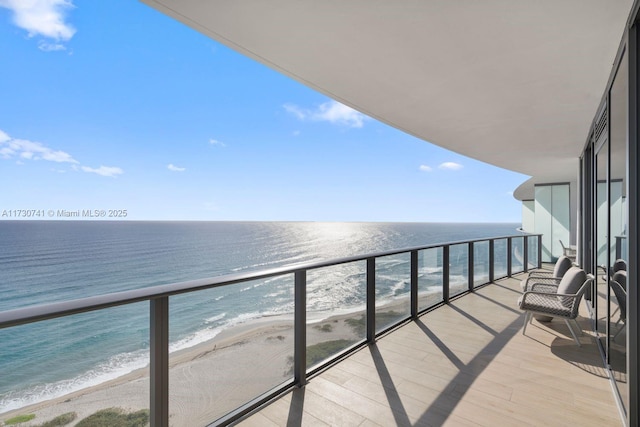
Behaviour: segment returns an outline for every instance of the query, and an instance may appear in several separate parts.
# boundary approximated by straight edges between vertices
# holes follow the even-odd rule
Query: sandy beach
[[[263,318],[233,327],[222,332],[211,341],[170,354],[170,417],[172,426],[193,426],[206,425],[257,396],[286,381],[291,377],[294,336],[292,317],[277,316]],[[101,409],[116,407],[130,412],[149,408],[149,372],[147,367],[107,382],[53,399],[0,414],[0,421],[4,421],[21,414],[35,414],[35,419],[20,425],[35,426],[68,412],[77,412],[77,419],[70,426]],[[351,341],[359,340],[354,328],[346,319],[361,319],[361,313],[334,316],[312,323],[308,323],[308,345],[321,342],[342,340]]]
[[[293,316],[267,316],[232,327],[223,331],[212,340],[170,355],[170,425],[174,427],[207,425],[250,400],[290,379],[292,375],[294,339]],[[78,418],[67,426],[73,426],[86,417],[102,409],[116,407],[131,412],[149,408],[149,369],[146,367],[110,381],[53,399],[0,414],[0,422],[22,414],[36,414],[34,419],[19,426],[37,426],[64,413],[75,412]],[[361,311],[337,314],[309,313],[307,324],[307,357],[322,355],[325,350],[322,343],[329,343],[328,348],[343,348],[365,338],[364,307]],[[392,321],[408,311],[408,298],[401,298],[376,308],[379,322]],[[420,294],[420,306],[425,307],[438,300],[438,294]]]

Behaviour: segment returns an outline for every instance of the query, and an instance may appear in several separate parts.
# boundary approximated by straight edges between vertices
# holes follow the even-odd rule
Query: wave
[[[130,373],[148,365],[148,350],[140,350],[139,351],[124,353],[113,356],[105,362],[86,372],[73,378],[46,384],[40,384],[24,390],[13,391],[0,395],[0,413],[2,413],[28,405],[59,397],[90,387],[94,386]]]
[[[220,313],[222,314],[218,315],[205,319],[205,323],[213,323],[226,317],[226,313]]]
[[[52,302],[74,297],[132,289],[201,277],[277,267],[288,264],[418,245],[426,242],[455,240],[504,234],[514,226],[510,224],[497,231],[495,226],[449,226],[426,224],[343,224],[351,233],[325,235],[321,224],[287,223],[91,223],[52,222],[48,224],[13,222],[0,224],[0,231],[7,243],[0,251],[0,263],[3,276],[0,280],[0,310],[17,307],[25,302]],[[108,332],[96,334],[101,328],[102,317],[87,321],[84,313],[80,325],[67,326],[57,339],[38,340],[38,355],[18,337],[10,358],[24,360],[31,373],[1,379],[3,390],[13,390],[0,395],[0,412],[59,396],[117,377],[149,364],[149,349],[138,351],[134,348],[114,347],[132,336],[135,330],[115,325]],[[293,275],[284,275],[203,292],[209,299],[194,296],[171,307],[181,308],[172,325],[171,351],[182,350],[212,339],[227,328],[267,316],[289,316],[293,311]],[[359,262],[307,271],[307,310],[315,316],[323,316],[342,311],[361,311],[364,307],[366,283],[366,262]],[[383,298],[406,289],[410,262],[407,255],[381,257],[376,260],[378,285]],[[441,290],[442,267],[438,267],[436,251],[427,251],[420,269],[420,293]],[[120,355],[92,354],[82,368],[64,361],[79,355],[70,350],[72,344],[79,349],[97,342]],[[69,374],[60,371],[51,373],[59,376],[39,375],[38,365],[45,362],[77,370]],[[138,308],[132,307],[123,318],[138,321]],[[451,284],[467,281],[461,276],[451,277]],[[61,353],[62,362],[52,359]],[[88,365],[103,357],[106,361]],[[236,314],[246,309],[254,312]],[[211,300],[218,301],[212,309]]]
[[[50,383],[40,384],[24,389],[0,394],[0,414],[29,405],[60,397],[86,388],[98,385],[128,374],[136,370],[144,368],[149,365],[149,349],[142,349],[137,351],[123,353],[112,356],[105,362],[75,377]],[[174,353],[178,351],[187,349],[214,339],[219,334],[226,329],[263,317],[281,315],[279,311],[242,313],[224,322],[220,326],[201,329],[169,344],[169,352]],[[204,323],[215,323],[226,317],[227,313],[222,314],[205,319]]]

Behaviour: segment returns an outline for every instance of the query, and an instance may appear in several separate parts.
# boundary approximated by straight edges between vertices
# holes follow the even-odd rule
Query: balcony
[[[38,422],[72,411],[84,417],[97,408],[122,407],[130,411],[149,408],[151,426],[188,426],[239,422],[245,425],[325,424],[330,425],[497,425],[564,425],[574,421],[612,426],[620,422],[605,370],[585,311],[581,349],[574,344],[563,323],[537,324],[521,336],[523,316],[514,304],[519,294],[519,274],[540,263],[540,235],[519,235],[435,245],[155,287],[3,312],[0,316],[0,328],[21,335],[21,328],[34,325],[55,329],[58,321],[81,322],[84,316],[106,313],[112,320],[126,315],[116,310],[149,307],[147,338],[148,365],[100,386],[1,414],[0,421],[29,411],[38,414]],[[222,288],[236,287],[240,293],[249,286],[269,286],[278,280],[291,306],[290,312],[238,326],[231,335],[223,333],[186,351],[170,351],[169,329],[172,322],[185,322],[191,303],[219,301],[211,293]],[[320,316],[308,304],[307,293],[317,291],[317,279],[328,275],[338,283],[361,287],[362,300],[351,305],[350,311],[338,306]],[[391,301],[377,298],[377,283],[389,279],[400,286]]]
[[[523,318],[515,303],[520,291],[518,276],[503,279],[427,313],[381,337],[372,345],[365,347],[311,379],[305,387],[292,391],[239,424],[245,426],[320,425],[376,426],[435,426],[444,425],[467,426],[511,426],[622,425],[594,336],[588,332],[591,326],[585,306],[579,319],[585,333],[581,338],[582,347],[576,346],[563,322],[540,323],[536,321],[527,330],[527,336],[521,335]]]

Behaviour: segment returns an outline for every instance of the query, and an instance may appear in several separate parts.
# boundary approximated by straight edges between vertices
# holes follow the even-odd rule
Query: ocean
[[[438,223],[329,223],[307,222],[196,222],[0,221],[0,311],[127,290],[294,264],[460,240],[517,234],[515,223],[450,224]],[[149,304],[146,302],[0,330],[0,413],[101,383],[145,366],[148,362],[149,336]],[[277,277],[268,280],[251,282],[171,298],[170,350],[174,351],[190,347],[213,338],[227,328],[267,316],[293,313],[293,290],[291,277]],[[310,275],[307,294],[310,316],[361,306],[363,271],[355,266],[349,266],[340,274]],[[407,290],[408,280],[398,278],[398,272],[407,271],[408,258],[381,260],[377,298],[390,298]]]

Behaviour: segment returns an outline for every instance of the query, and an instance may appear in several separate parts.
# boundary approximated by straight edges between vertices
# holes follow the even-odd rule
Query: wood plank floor
[[[582,348],[575,345],[564,322],[557,320],[547,324],[534,321],[527,329],[527,336],[522,335],[523,315],[517,308],[516,300],[520,294],[520,278],[509,278],[479,289],[474,293],[454,300],[448,305],[421,316],[418,320],[401,327],[311,379],[305,387],[292,391],[241,422],[242,426],[452,426],[620,426],[621,422],[595,340],[589,331],[581,337]],[[590,330],[585,309],[581,323],[585,331]]]

